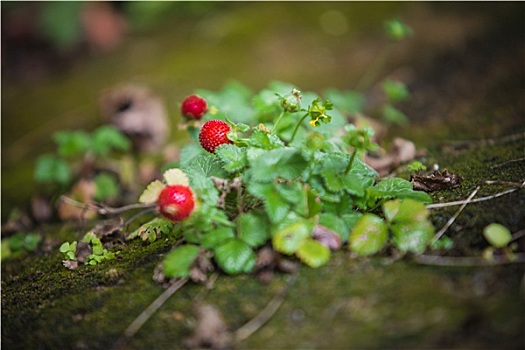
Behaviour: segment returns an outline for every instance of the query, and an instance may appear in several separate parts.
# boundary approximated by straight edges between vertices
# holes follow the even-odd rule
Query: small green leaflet
[[[389,199],[395,198],[404,199],[408,198],[416,200],[426,204],[432,203],[431,197],[427,193],[413,190],[412,185],[409,181],[399,178],[389,178],[380,182],[376,185],[367,189],[368,197],[374,200]]]
[[[384,247],[388,238],[388,232],[387,227],[383,220],[378,215],[367,213],[362,216],[353,228],[349,238],[349,248],[355,253],[359,255],[371,255],[376,253]]]
[[[215,260],[222,270],[229,274],[248,273],[252,271],[255,265],[256,260],[256,256],[251,247],[243,241],[237,238],[233,238],[214,249],[215,256]]]
[[[177,247],[165,256],[163,263],[163,271],[166,276],[170,278],[183,278],[188,277],[191,266],[199,253],[199,247],[193,245],[187,244],[182,246]]]
[[[417,254],[420,254],[424,252],[434,236],[434,226],[429,221],[426,220],[422,221],[417,221],[394,224],[390,227],[393,233],[392,243],[403,253],[410,252]]]
[[[281,196],[275,189],[274,184],[270,183],[260,183],[251,181],[248,185],[248,191],[254,196],[259,199],[263,200],[264,204],[265,211],[267,212],[268,216],[273,223],[277,223],[284,219],[290,210],[291,207],[290,204],[283,200]]]
[[[512,235],[508,229],[504,226],[500,224],[496,223],[492,223],[487,226],[483,229],[483,235],[488,242],[495,248],[502,248],[508,245],[512,239]]]
[[[94,197],[97,201],[101,201],[109,199],[117,195],[119,191],[119,187],[117,181],[114,176],[110,175],[107,173],[101,173],[95,177],[94,182],[96,189],[95,195]]]
[[[319,242],[315,240],[311,239],[307,239],[301,244],[296,253],[297,257],[303,262],[312,268],[316,268],[325,265],[329,261],[331,254],[330,249]]]
[[[230,173],[234,173],[244,168],[247,164],[246,149],[238,147],[234,145],[229,144],[225,144],[216,148],[215,153],[218,157],[224,164],[223,168]]]
[[[38,158],[34,175],[36,181],[43,183],[51,183],[55,182],[61,184],[67,184],[70,180],[72,176],[71,171],[68,165],[65,161],[58,157],[53,155],[43,155]]]
[[[228,227],[223,227],[214,230],[208,233],[204,234],[201,243],[202,247],[206,249],[212,249],[218,246],[225,241],[234,238],[234,233],[232,228]]]
[[[236,218],[237,228],[237,233],[238,237],[252,247],[257,247],[263,245],[270,237],[270,224],[263,212],[257,211],[252,211],[250,212],[241,214]]]
[[[290,224],[278,230],[274,235],[272,239],[272,244],[274,249],[282,253],[290,255],[295,253],[304,242],[310,237],[312,229],[310,224],[309,226],[304,220],[300,220]]]
[[[125,151],[129,150],[131,146],[130,140],[123,135],[116,127],[105,125],[95,130],[92,135],[92,148],[95,153],[101,156],[107,155],[110,151],[114,150]]]

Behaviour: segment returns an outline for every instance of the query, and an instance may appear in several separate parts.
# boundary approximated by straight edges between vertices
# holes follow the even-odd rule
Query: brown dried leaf
[[[410,180],[413,184],[414,190],[429,192],[439,190],[456,188],[461,186],[461,176],[451,173],[446,169],[442,173],[438,171],[434,171],[432,174],[424,176],[416,175],[411,176]]]
[[[312,237],[319,242],[333,251],[340,249],[342,245],[341,238],[337,233],[324,226],[320,225],[315,225],[313,230]]]
[[[117,127],[131,139],[134,147],[137,151],[154,152],[159,152],[166,141],[169,133],[169,124],[166,109],[160,98],[156,96],[147,88],[141,86],[129,85],[123,85],[115,88],[103,94],[101,98],[101,105],[102,113],[109,122]]]
[[[391,149],[386,155],[379,157],[373,157],[366,155],[364,159],[366,163],[379,173],[379,175],[384,176],[400,164],[414,159],[416,155],[416,148],[413,142],[400,138],[395,138]]]
[[[183,342],[185,347],[192,349],[228,349],[232,348],[232,336],[221,315],[218,309],[211,305],[207,304],[198,304],[195,309],[195,313],[198,320],[191,336],[185,338]]]
[[[65,260],[61,262],[65,267],[71,270],[74,270],[78,268],[78,261],[74,260]]]
[[[84,263],[86,260],[88,256],[92,254],[92,249],[91,245],[87,242],[80,241],[77,243],[77,247],[75,252],[75,256],[78,262]]]

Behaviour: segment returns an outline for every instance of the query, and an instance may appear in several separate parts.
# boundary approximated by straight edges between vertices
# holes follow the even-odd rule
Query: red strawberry
[[[165,217],[175,222],[181,221],[190,216],[194,209],[195,203],[193,193],[189,187],[182,185],[168,185],[160,192],[157,202],[159,212]]]
[[[182,103],[181,109],[182,115],[188,119],[200,119],[206,112],[208,108],[206,100],[198,95],[194,94],[186,97]]]
[[[221,145],[226,144],[233,144],[233,142],[227,138],[227,133],[231,130],[229,125],[225,122],[221,120],[212,120],[205,123],[202,128],[199,135],[199,139],[200,143],[205,150],[211,153],[214,153],[216,148]]]

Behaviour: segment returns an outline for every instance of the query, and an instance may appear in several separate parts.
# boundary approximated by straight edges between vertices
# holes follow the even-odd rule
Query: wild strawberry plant
[[[310,267],[318,267],[327,263],[333,250],[348,249],[355,255],[372,255],[391,247],[402,253],[422,253],[431,242],[434,232],[425,204],[432,201],[426,193],[414,191],[410,182],[401,178],[380,179],[376,172],[364,163],[361,156],[378,146],[372,141],[373,129],[359,129],[347,122],[345,99],[337,99],[334,103],[312,92],[302,92],[295,86],[277,82],[255,94],[239,84],[229,84],[220,92],[201,90],[196,92],[211,107],[202,117],[203,126],[186,124],[191,142],[182,148],[179,164],[165,173],[163,181],[158,180],[149,185],[140,198],[141,203],[154,203],[162,217],[147,223],[132,234],[151,241],[157,238],[160,232],[179,235],[182,241],[163,260],[164,275],[173,278],[189,276],[191,269],[205,259],[213,259],[218,267],[228,274],[248,273],[254,270],[258,249],[268,245],[281,254],[295,257]],[[188,189],[192,195],[184,196],[176,205],[165,199],[164,192],[174,187]],[[172,205],[169,213],[163,208]]]

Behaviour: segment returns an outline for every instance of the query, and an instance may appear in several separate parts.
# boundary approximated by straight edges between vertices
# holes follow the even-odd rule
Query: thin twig
[[[433,209],[447,207],[451,206],[462,205],[466,203],[475,203],[494,199],[514,192],[524,187],[525,186],[525,182],[523,182],[519,188],[510,189],[502,192],[497,193],[497,194],[484,197],[482,197],[470,200],[463,200],[451,202],[433,204],[427,205],[428,210],[429,209]]]
[[[508,161],[491,166],[490,168],[493,169],[504,166],[508,164],[516,162],[520,162],[525,161],[525,157],[521,157],[523,158],[512,159]]]
[[[129,340],[137,333],[140,329],[159,308],[177,291],[188,282],[188,278],[184,278],[176,281],[149,305],[128,327],[117,341],[113,347],[114,350],[124,349]]]
[[[259,314],[254,318],[249,321],[238,329],[235,333],[235,338],[236,342],[240,342],[245,340],[249,337],[264,325],[275,313],[279,308],[285,299],[285,298],[290,287],[293,285],[297,278],[298,273],[294,273],[296,274],[292,275],[290,281],[279,291]]]
[[[481,257],[448,257],[432,255],[422,255],[414,256],[414,260],[418,263],[428,265],[440,266],[461,267],[491,266],[500,265],[512,264],[517,263],[525,263],[525,254],[517,254],[511,259],[506,259],[488,260]]]
[[[436,234],[433,239],[433,243],[434,242],[438,241],[441,237],[452,224],[464,209],[468,203],[470,203],[472,199],[476,194],[480,188],[480,186],[477,186],[475,190],[471,193],[465,202],[456,212],[447,222]]]
[[[91,209],[95,211],[101,215],[109,215],[120,214],[127,211],[135,209],[142,209],[153,208],[157,205],[154,203],[136,203],[128,205],[121,207],[115,208],[103,205],[90,203],[82,203],[64,195],[60,196],[60,200],[67,204],[81,208],[85,210]]]

